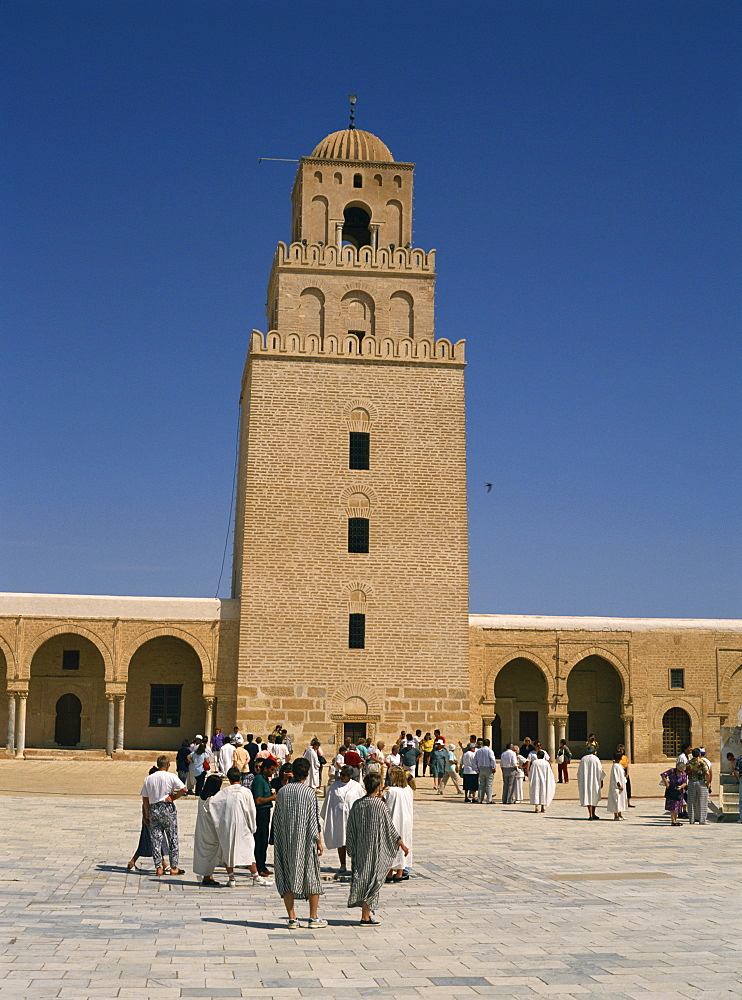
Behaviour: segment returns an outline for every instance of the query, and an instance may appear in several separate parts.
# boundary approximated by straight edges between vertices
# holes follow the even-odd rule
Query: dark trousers
[[[205,781],[205,780],[208,775],[208,772],[203,771],[198,775],[196,776],[195,789],[195,794],[199,797]]]
[[[262,808],[258,807],[256,813],[256,829],[254,839],[254,848],[255,860],[258,872],[266,871],[266,860],[269,837],[271,812],[271,808]]]
[[[568,766],[569,762],[565,761],[559,761],[558,764],[558,779],[559,783],[569,783]]]

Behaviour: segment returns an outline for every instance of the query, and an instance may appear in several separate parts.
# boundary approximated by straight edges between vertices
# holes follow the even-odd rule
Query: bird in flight
[[[492,483],[487,483],[485,484],[488,494],[492,489]]]

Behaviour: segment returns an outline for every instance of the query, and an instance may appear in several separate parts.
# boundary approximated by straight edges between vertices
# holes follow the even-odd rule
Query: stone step
[[[80,749],[38,748],[26,748],[24,752],[25,759],[51,760],[53,759],[62,760],[106,760],[106,753],[105,749],[92,749],[88,750]]]

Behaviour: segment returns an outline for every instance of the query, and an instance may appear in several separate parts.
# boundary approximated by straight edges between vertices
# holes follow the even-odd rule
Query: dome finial
[[[349,95],[350,107],[350,121],[349,128],[354,131],[355,128],[355,106],[357,98],[355,94]]]

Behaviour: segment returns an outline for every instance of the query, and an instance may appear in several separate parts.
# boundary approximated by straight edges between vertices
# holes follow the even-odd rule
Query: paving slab
[[[671,829],[660,798],[648,795],[660,767],[652,764],[628,821],[589,823],[576,801],[560,797],[544,815],[533,814],[527,805],[472,808],[454,796],[438,798],[423,784],[416,798],[413,878],[383,889],[379,928],[359,928],[357,910],[347,910],[347,886],[328,881],[321,911],[330,923],[327,929],[288,931],[276,889],[253,887],[240,871],[237,889],[202,890],[191,873],[195,801],[179,801],[183,877],[157,879],[148,860],[133,874],[124,867],[138,840],[142,765],[123,762],[13,762],[0,763],[4,832],[0,855],[0,1000],[34,1000],[51,997],[79,1000],[178,1000],[189,997],[262,1000],[356,1000],[427,1000],[506,996],[521,1000],[721,1000],[742,993],[742,964],[736,960],[742,870],[738,863],[742,830],[736,823]],[[693,913],[693,951],[677,938],[677,929],[683,913]],[[328,872],[338,863],[333,855],[322,859]]]

